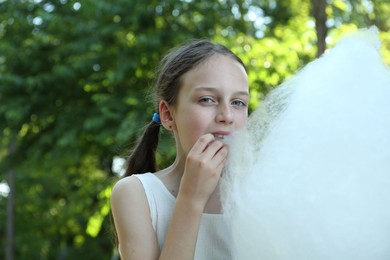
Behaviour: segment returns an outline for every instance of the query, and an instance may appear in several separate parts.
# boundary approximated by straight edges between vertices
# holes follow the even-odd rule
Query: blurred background
[[[259,105],[264,95],[336,43],[342,34],[373,25],[378,27],[383,44],[381,50],[386,63],[390,64],[390,2],[382,0],[227,0],[163,0],[115,0],[109,1],[87,0],[0,0],[0,245],[0,258],[9,260],[18,259],[119,259],[111,230],[110,203],[111,189],[122,173],[121,164],[156,109],[148,97],[149,89],[153,85],[155,68],[167,50],[185,41],[195,38],[207,38],[226,45],[241,57],[248,66],[251,96],[250,111]],[[171,135],[163,133],[158,152],[158,162],[161,168],[168,165],[174,156],[174,148]]]

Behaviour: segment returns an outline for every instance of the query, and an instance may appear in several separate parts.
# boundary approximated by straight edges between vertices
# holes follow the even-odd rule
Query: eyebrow
[[[194,91],[203,91],[218,92],[216,88],[210,87],[201,86],[199,87],[195,87]],[[249,93],[245,91],[237,91],[239,92],[235,92],[235,94],[243,95],[244,96],[249,97]]]

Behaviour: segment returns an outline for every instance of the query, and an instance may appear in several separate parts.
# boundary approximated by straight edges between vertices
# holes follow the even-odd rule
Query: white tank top
[[[203,213],[202,216],[197,241],[194,260],[227,260],[232,259],[232,241],[230,232],[224,215],[220,214],[211,214]],[[149,203],[151,221],[158,240],[160,251],[164,243],[165,238],[175,203],[176,199],[167,189],[160,179],[152,173],[146,173],[144,174],[138,174],[134,175],[140,180],[144,188],[148,203]]]

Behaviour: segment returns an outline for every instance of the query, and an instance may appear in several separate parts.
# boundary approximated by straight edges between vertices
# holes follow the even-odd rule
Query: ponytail
[[[138,173],[155,172],[157,167],[156,166],[156,151],[159,139],[160,124],[152,120],[146,127],[142,136],[138,144],[132,152],[127,161],[127,168],[124,177],[134,174]]]

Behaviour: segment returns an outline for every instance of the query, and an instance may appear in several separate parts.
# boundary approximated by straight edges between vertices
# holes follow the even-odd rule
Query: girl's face
[[[177,103],[173,110],[173,119],[175,136],[179,151],[187,155],[189,151],[201,135],[211,133],[218,137],[228,136],[233,132],[243,127],[246,123],[248,115],[248,103],[249,99],[248,80],[246,72],[242,65],[232,58],[228,56],[217,54],[202,63],[182,76],[182,81],[181,88],[178,95]]]

